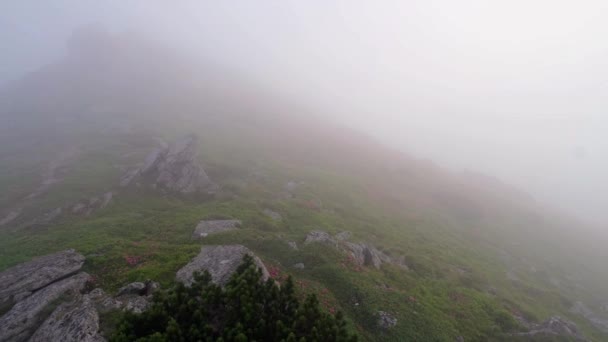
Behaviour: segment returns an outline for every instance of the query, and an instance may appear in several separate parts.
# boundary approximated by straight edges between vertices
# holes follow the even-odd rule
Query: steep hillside
[[[300,294],[317,293],[327,311],[342,310],[363,340],[477,341],[545,338],[528,332],[545,329],[541,322],[556,315],[576,323],[587,339],[599,341],[607,339],[608,272],[602,262],[608,259],[605,240],[576,223],[550,213],[524,193],[488,177],[469,172],[454,175],[430,163],[385,147],[364,135],[322,120],[324,116],[258,88],[255,84],[208,65],[186,61],[135,37],[116,37],[82,32],[71,41],[69,57],[5,88],[0,95],[0,234],[0,270],[45,254],[72,248],[87,257],[83,269],[95,278],[95,284],[111,293],[129,282],[151,279],[167,287],[181,268],[200,251],[200,246],[241,244],[252,250],[275,275],[293,274]],[[196,187],[197,191],[174,191],[161,180],[160,172],[200,172],[215,186]],[[201,220],[240,220],[240,226],[197,239],[191,236]],[[102,318],[103,329],[112,330],[112,314]],[[162,170],[146,171],[159,163],[172,164]],[[180,148],[180,140],[189,135],[197,137]]]

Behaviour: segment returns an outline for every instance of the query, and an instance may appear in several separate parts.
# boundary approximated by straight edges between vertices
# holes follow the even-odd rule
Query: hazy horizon
[[[61,58],[65,51],[65,42],[74,29],[94,23],[115,32],[130,31],[142,32],[182,52],[215,61],[291,98],[321,109],[331,119],[369,134],[416,157],[429,159],[454,171],[467,169],[485,173],[529,192],[541,201],[582,219],[605,227],[608,217],[604,209],[608,201],[608,93],[608,43],[604,38],[608,33],[608,2],[584,1],[574,4],[563,1],[514,1],[510,2],[466,1],[455,4],[449,1],[403,3],[396,1],[373,4],[361,1],[301,2],[294,1],[220,4],[190,1],[174,4],[111,1],[105,2],[63,0],[44,4],[34,1],[8,1],[0,6],[0,40],[4,44],[0,75],[0,85]]]

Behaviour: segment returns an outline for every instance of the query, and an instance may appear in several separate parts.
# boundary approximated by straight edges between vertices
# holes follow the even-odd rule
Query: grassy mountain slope
[[[514,314],[535,322],[557,314],[574,320],[589,338],[599,341],[607,338],[587,321],[569,311],[574,302],[581,299],[599,313],[602,300],[608,300],[608,289],[602,286],[608,279],[602,260],[608,260],[604,240],[593,238],[581,227],[546,212],[529,197],[497,181],[473,173],[451,174],[431,164],[389,149],[363,135],[329,123],[306,110],[214,68],[198,68],[147,43],[131,38],[99,36],[74,38],[68,58],[4,89],[0,97],[2,125],[0,132],[0,220],[11,212],[19,212],[18,218],[0,228],[0,270],[35,256],[71,247],[88,256],[84,269],[95,276],[99,285],[111,291],[129,281],[151,278],[168,285],[177,270],[198,252],[200,244],[243,243],[279,272],[295,276],[300,293],[317,292],[328,310],[342,309],[364,340],[412,340],[453,341],[460,335],[467,341],[512,340],[504,334],[520,329]],[[158,144],[159,138],[166,141],[194,132],[199,138],[198,158],[211,178],[223,188],[215,197],[164,195],[146,188],[119,188],[120,177]],[[410,271],[386,263],[382,268],[358,267],[333,247],[318,244],[302,245],[309,231],[353,232],[352,242],[366,242],[394,257],[402,257]],[[69,213],[48,224],[27,224],[56,208],[112,190],[116,195],[110,206],[86,216]],[[236,218],[244,221],[240,230],[210,236],[202,242],[190,239],[197,222],[205,218]],[[377,311],[389,312],[399,320],[392,330],[377,326]],[[265,208],[280,212],[284,220],[277,223],[262,213]],[[299,182],[293,197],[284,196],[286,182]],[[301,248],[294,252],[286,242],[295,240]],[[291,267],[300,261],[307,266],[301,270]]]

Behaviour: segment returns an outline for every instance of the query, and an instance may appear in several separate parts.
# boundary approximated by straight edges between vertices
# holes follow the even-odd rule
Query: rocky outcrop
[[[60,279],[77,272],[82,266],[85,260],[84,256],[72,250],[64,251],[40,257],[8,269],[0,273],[0,304],[4,306],[12,302],[16,302],[31,295],[34,292]]]
[[[36,326],[44,309],[50,304],[61,297],[68,294],[76,295],[82,290],[89,279],[89,275],[83,272],[65,279],[58,281],[43,288],[37,291],[28,297],[20,301],[16,304],[5,314],[0,319],[0,341],[19,341],[25,339],[30,331]]]
[[[36,331],[28,342],[46,342],[51,341],[74,342],[102,342],[106,340],[100,335],[99,328],[99,318],[98,313],[91,299],[87,294],[72,302],[67,302],[59,305]]]
[[[332,237],[331,235],[326,232],[317,230],[315,231],[311,231],[306,237],[304,243],[306,245],[313,243],[320,243],[335,247],[344,252],[349,254],[351,259],[358,265],[363,266],[372,266],[379,269],[383,263],[392,264],[400,267],[405,270],[409,269],[402,259],[404,258],[393,258],[385,253],[366,243],[355,243],[348,241],[353,235],[349,232],[341,232]]]
[[[331,235],[326,232],[318,230],[316,230],[308,233],[305,239],[304,244],[307,245],[311,243],[321,243],[331,245],[333,246],[338,244],[337,243],[335,239],[331,237]]]
[[[393,261],[389,256],[375,248],[364,243],[358,243],[345,242],[344,244],[357,264],[364,266],[373,266],[379,269],[383,263],[392,263]]]
[[[242,223],[240,220],[204,220],[199,222],[195,229],[193,233],[193,238],[203,238],[211,234],[216,233],[233,230],[238,228]]]
[[[195,160],[197,140],[195,136],[191,135],[175,141],[168,146],[159,148],[149,153],[144,162],[143,166],[137,169],[130,171],[122,177],[121,186],[127,186],[132,184],[147,185],[155,189],[181,193],[185,194],[199,192],[207,192],[209,193],[217,191],[217,185],[212,182],[202,168]]]
[[[608,320],[604,319],[598,315],[592,310],[583,303],[578,301],[571,307],[570,311],[583,317],[587,320],[594,326],[605,333],[608,333]]]
[[[194,273],[206,271],[210,273],[212,281],[219,285],[225,285],[241,263],[242,263],[244,255],[248,254],[253,257],[255,264],[262,270],[263,280],[268,279],[269,274],[266,268],[260,259],[256,256],[247,248],[241,245],[225,245],[221,246],[203,246],[200,252],[193,260],[178,271],[176,275],[177,280],[187,285],[192,285]]]
[[[581,333],[575,323],[564,319],[558,316],[554,316],[539,324],[533,324],[528,332],[512,334],[516,336],[526,336],[531,337],[542,336],[546,337],[557,336],[575,340],[578,341],[588,341]]]
[[[396,326],[398,321],[396,317],[395,317],[389,313],[384,311],[378,311],[377,315],[378,317],[378,326],[379,326],[383,329],[389,329],[395,326]]]

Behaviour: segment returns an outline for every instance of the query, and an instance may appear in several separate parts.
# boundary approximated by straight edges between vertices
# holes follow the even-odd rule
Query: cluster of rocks
[[[538,337],[548,337],[546,338],[557,337],[568,338],[569,340],[584,341],[588,341],[582,334],[575,323],[558,316],[553,316],[539,324],[533,324],[527,323],[530,331],[512,334],[515,336]]]
[[[191,285],[194,280],[194,273],[199,272],[208,271],[211,276],[212,282],[222,286],[226,284],[242,262],[244,256],[248,254],[253,257],[255,264],[261,269],[263,280],[269,279],[269,273],[261,260],[250,251],[247,247],[240,245],[220,245],[218,246],[203,246],[199,254],[177,272],[176,279],[186,285]]]
[[[243,223],[239,220],[233,220],[204,220],[199,222],[195,229],[193,233],[193,238],[202,238],[206,237],[211,234],[233,230],[237,229]]]
[[[98,196],[94,196],[90,198],[76,202],[76,203],[61,207],[56,208],[29,222],[24,226],[29,227],[39,225],[47,225],[53,222],[62,216],[70,214],[73,215],[90,215],[97,211],[105,208],[110,204],[114,197],[114,192],[109,191]]]
[[[329,233],[317,230],[315,231],[311,231],[306,237],[304,243],[306,245],[313,243],[320,243],[332,246],[349,254],[356,263],[361,266],[372,266],[379,269],[383,263],[395,265],[407,270],[408,266],[404,263],[403,258],[394,258],[381,251],[369,244],[365,243],[356,243],[348,241],[353,235],[349,232],[341,232],[332,237]]]
[[[196,161],[196,154],[197,140],[195,136],[191,135],[177,140],[167,146],[162,146],[149,153],[141,167],[128,172],[122,177],[120,185],[124,187],[133,184],[140,186],[145,185],[156,189],[184,194],[202,192],[212,193],[216,191],[218,186],[212,182],[201,166]]]
[[[0,273],[0,314],[0,342],[11,341],[71,341],[98,342],[105,341],[99,331],[99,311],[110,310],[129,310],[137,313],[146,310],[149,306],[153,292],[159,288],[158,283],[149,281],[133,283],[121,288],[115,297],[108,296],[100,287],[87,293],[91,278],[86,272],[80,272],[86,258],[72,249],[36,258],[8,269]]]
[[[605,333],[608,333],[608,320],[601,317],[583,303],[577,300],[570,310],[570,311],[583,317],[587,320],[594,326]]]

